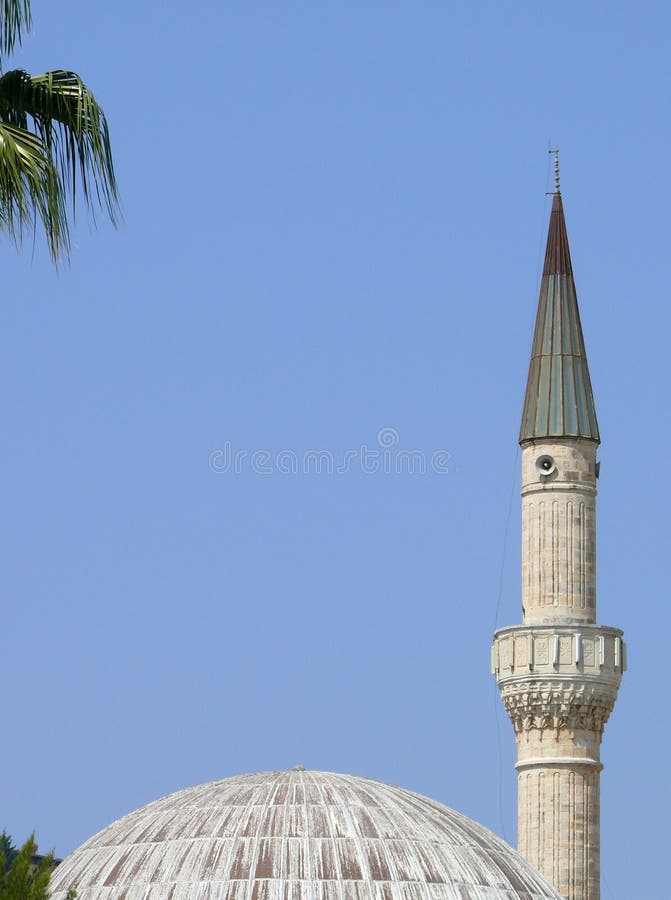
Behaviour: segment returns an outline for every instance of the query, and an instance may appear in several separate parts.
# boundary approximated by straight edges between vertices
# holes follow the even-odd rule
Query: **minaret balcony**
[[[543,677],[552,677],[560,674],[574,677],[579,674],[615,682],[619,684],[622,674],[626,669],[626,647],[621,630],[606,626],[581,624],[577,625],[519,625],[498,629],[495,634],[491,658],[491,671],[500,683],[508,679],[532,674]]]
[[[599,766],[597,749],[603,729],[613,708],[623,673],[626,668],[626,647],[619,629],[603,626],[582,624],[572,625],[513,626],[500,629],[495,633],[491,664],[505,706],[517,736],[526,735],[528,741],[533,732],[541,736],[546,732],[588,735],[583,750],[592,760],[592,764]],[[529,760],[517,764],[528,766]]]

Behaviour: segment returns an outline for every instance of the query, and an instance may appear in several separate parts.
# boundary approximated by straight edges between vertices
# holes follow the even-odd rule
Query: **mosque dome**
[[[173,793],[124,816],[85,842],[59,865],[52,878],[52,900],[65,900],[68,888],[76,887],[78,900],[280,900],[523,900],[560,900],[559,895],[531,865],[493,833],[459,813],[418,794],[361,777],[305,770],[299,766],[290,771],[255,773],[207,783]]]

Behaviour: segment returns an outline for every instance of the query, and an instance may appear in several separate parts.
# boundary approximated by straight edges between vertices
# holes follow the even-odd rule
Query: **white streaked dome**
[[[178,791],[124,816],[85,842],[59,865],[52,878],[52,900],[63,900],[69,887],[76,887],[78,900],[277,900],[519,900],[560,900],[559,895],[531,865],[493,833],[466,817],[423,796],[365,778],[297,769],[290,771],[258,773],[229,778]]]

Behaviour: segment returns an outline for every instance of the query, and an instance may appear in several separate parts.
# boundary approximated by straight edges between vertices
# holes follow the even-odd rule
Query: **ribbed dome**
[[[119,819],[83,844],[61,863],[52,878],[53,900],[64,900],[67,889],[76,885],[78,900],[255,900],[535,900],[559,900],[559,896],[523,858],[487,829],[446,807],[420,795],[364,778],[297,769],[291,771],[251,774],[208,783],[173,793]]]

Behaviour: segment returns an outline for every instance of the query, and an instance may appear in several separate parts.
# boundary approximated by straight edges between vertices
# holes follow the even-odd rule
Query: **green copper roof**
[[[558,191],[553,198],[548,237],[520,434],[519,442],[548,437],[579,437],[599,442],[600,438],[574,282],[561,195]]]

